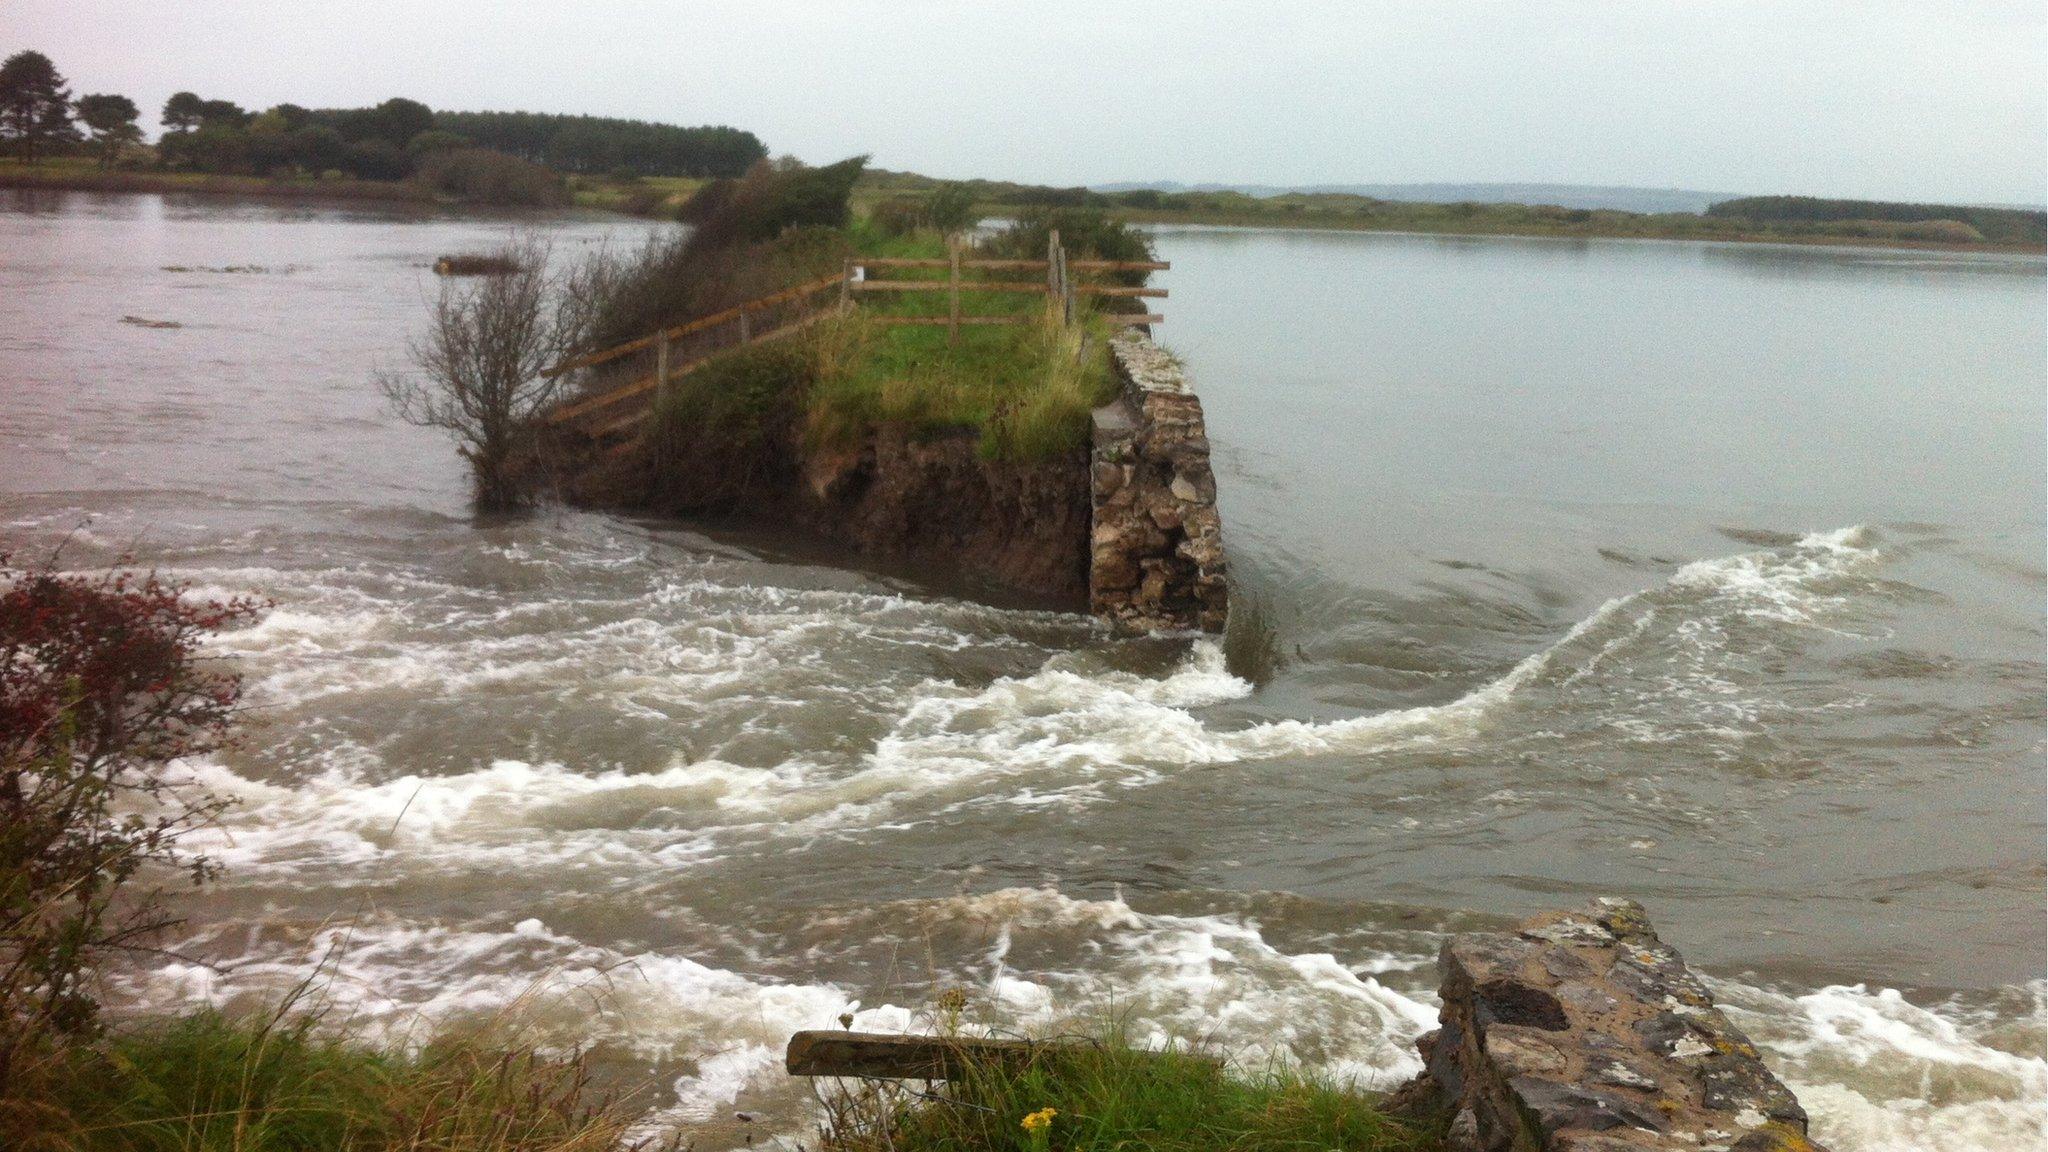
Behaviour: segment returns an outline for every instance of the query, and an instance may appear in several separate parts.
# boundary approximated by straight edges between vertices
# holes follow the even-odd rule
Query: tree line
[[[752,132],[724,126],[684,127],[629,119],[527,112],[442,112],[434,115],[434,128],[560,171],[582,174],[623,174],[636,176],[737,177],[768,154],[767,148]]]
[[[492,167],[503,176],[518,162],[565,173],[640,176],[733,177],[767,155],[767,148],[753,133],[725,126],[684,127],[625,119],[512,112],[436,112],[420,102],[399,96],[369,107],[317,109],[286,103],[255,112],[228,100],[181,91],[168,98],[159,115],[164,130],[154,157],[162,167],[213,174],[268,176],[337,172],[365,180],[437,179],[458,168]],[[143,140],[139,109],[129,97],[101,93],[72,99],[68,84],[47,55],[31,50],[16,53],[0,65],[0,139],[28,164],[53,153],[70,153],[89,143],[103,166],[110,166]],[[449,153],[497,153],[499,161],[473,155],[451,165]]]

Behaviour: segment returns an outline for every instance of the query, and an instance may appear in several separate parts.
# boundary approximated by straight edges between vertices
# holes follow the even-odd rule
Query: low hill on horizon
[[[1172,181],[1091,184],[1091,190],[1108,193],[1149,189],[1165,192],[1235,192],[1261,198],[1292,194],[1346,194],[1396,202],[1452,203],[1463,202],[1555,205],[1564,208],[1625,211],[1638,213],[1703,212],[1713,203],[1737,198],[1740,194],[1683,189],[1540,183],[1426,183],[1273,185],[1213,183],[1187,184]]]

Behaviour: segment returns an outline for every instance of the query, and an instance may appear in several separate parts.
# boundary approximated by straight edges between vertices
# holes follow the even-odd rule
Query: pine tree
[[[110,94],[94,94],[80,97],[76,103],[77,118],[92,132],[93,141],[101,151],[101,165],[103,169],[111,167],[123,147],[139,142],[142,136],[138,126],[139,110],[133,101],[126,96]]]
[[[71,120],[70,93],[63,78],[48,57],[37,51],[25,50],[8,57],[0,66],[0,136],[18,141],[19,152],[29,164],[35,163],[38,144],[77,138],[76,130]]]

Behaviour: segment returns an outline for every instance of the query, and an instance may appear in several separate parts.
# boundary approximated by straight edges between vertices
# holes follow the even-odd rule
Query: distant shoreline
[[[1462,236],[1539,239],[1632,239],[1695,242],[1866,248],[1883,250],[2048,255],[2048,250],[2031,245],[1984,242],[1964,243],[1894,238],[1740,230],[1721,233],[1690,232],[1673,229],[1631,229],[1602,227],[1596,224],[1544,227],[1522,222],[1498,225],[1469,221],[1453,226],[1432,226],[1430,222],[1407,219],[1374,220],[1302,213],[1281,218],[1265,213],[1219,213],[1158,211],[1117,207],[1104,210],[1109,217],[1134,224],[1183,224],[1308,231],[1342,231],[1391,233],[1434,236]]]
[[[279,199],[329,200],[429,205],[443,202],[430,190],[404,181],[367,181],[348,178],[324,180],[288,179],[172,172],[94,171],[60,168],[36,168],[10,164],[0,165],[0,189],[152,194],[194,194]]]
[[[1182,224],[1306,231],[1347,231],[1421,235],[1548,239],[1630,239],[1862,248],[1879,250],[2048,255],[2041,247],[2011,243],[1962,242],[1748,230],[1706,233],[1654,227],[1616,228],[1593,222],[1545,226],[1523,219],[1511,223],[1477,220],[1445,221],[1401,217],[1384,219],[1316,213],[1249,213],[1152,210],[1119,206],[1103,209],[1107,216],[1133,224]],[[419,185],[400,181],[278,179],[176,172],[80,171],[74,168],[37,169],[0,164],[0,190],[14,189],[132,194],[181,194],[262,199],[400,205],[457,210],[478,210],[488,207],[446,199]],[[628,219],[649,219],[646,215],[623,211],[613,198],[578,189],[574,205],[540,212],[598,211]],[[983,204],[987,216],[1014,214],[1015,205]]]

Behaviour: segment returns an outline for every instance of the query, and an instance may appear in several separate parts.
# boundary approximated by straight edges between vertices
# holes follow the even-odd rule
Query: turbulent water
[[[2035,1141],[2048,1090],[2043,1044],[2043,271],[2040,259],[1208,230],[1164,231],[1171,342],[1190,362],[1208,408],[1241,607],[1268,622],[1278,671],[1254,688],[1207,641],[1117,641],[1078,616],[985,606],[910,580],[821,565],[767,541],[560,511],[506,524],[472,522],[449,446],[386,417],[368,379],[419,322],[433,256],[486,243],[517,222],[126,197],[18,195],[0,204],[0,512],[7,540],[88,566],[130,549],[212,593],[261,592],[276,609],[219,643],[250,675],[248,747],[182,770],[242,803],[209,840],[225,881],[184,901],[187,956],[123,974],[126,1000],[156,1006],[268,996],[317,970],[321,997],[356,1027],[403,1040],[474,1019],[515,1017],[547,1043],[596,1042],[609,1065],[665,1084],[659,1115],[716,1126],[739,1107],[800,1127],[806,1098],[780,1074],[780,1044],[797,1027],[924,1027],[936,988],[967,988],[973,1022],[1037,1029],[1118,1013],[1140,1037],[1191,1036],[1382,1086],[1413,1073],[1412,1039],[1433,1021],[1431,956],[1442,935],[1607,893],[1634,894],[1705,973],[1838,1149],[2010,1149]],[[543,225],[565,255],[636,227],[558,220]]]

